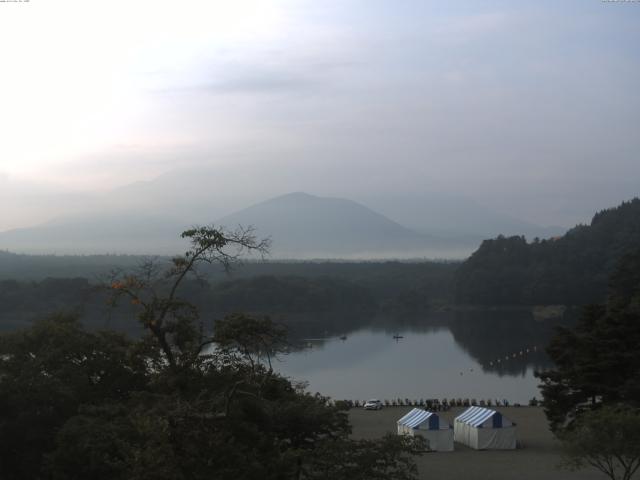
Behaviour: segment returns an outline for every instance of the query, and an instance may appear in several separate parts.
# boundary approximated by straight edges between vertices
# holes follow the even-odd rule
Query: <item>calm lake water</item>
[[[506,399],[510,402],[527,403],[533,396],[540,398],[538,383],[533,372],[551,366],[543,350],[552,332],[552,325],[504,314],[497,316],[487,314],[452,318],[434,323],[429,319],[400,327],[366,326],[355,329],[348,333],[330,334],[314,338],[299,339],[306,348],[281,357],[275,368],[293,380],[307,381],[311,392],[318,392],[336,399],[394,399],[447,398]]]

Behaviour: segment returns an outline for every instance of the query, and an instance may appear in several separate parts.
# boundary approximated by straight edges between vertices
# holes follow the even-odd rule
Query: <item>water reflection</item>
[[[557,322],[537,322],[526,313],[518,312],[446,312],[419,318],[400,318],[378,317],[374,318],[332,317],[330,321],[320,318],[288,319],[297,350],[284,357],[279,365],[280,371],[296,379],[309,381],[311,389],[338,398],[363,399],[367,397],[464,398],[506,399],[522,403],[539,394],[533,372],[550,366],[544,349]]]
[[[449,327],[455,340],[481,367],[484,371],[496,373],[501,376],[506,375],[525,375],[529,369],[539,370],[549,367],[550,361],[544,351],[555,328],[561,322],[547,320],[542,322],[534,320],[528,312],[481,311],[475,312],[456,313],[451,320]]]

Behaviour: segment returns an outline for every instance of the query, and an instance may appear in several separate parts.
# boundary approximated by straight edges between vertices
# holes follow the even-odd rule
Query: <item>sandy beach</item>
[[[604,475],[594,469],[587,469],[577,472],[559,469],[561,458],[558,443],[550,432],[542,407],[506,407],[496,409],[517,424],[517,437],[521,448],[510,451],[477,451],[456,443],[454,452],[434,452],[423,455],[417,459],[421,479],[470,480],[500,480],[504,479],[535,480],[570,480],[575,479],[588,480],[605,479]],[[366,411],[360,408],[350,410],[349,417],[352,425],[354,438],[377,438],[388,432],[396,433],[396,421],[413,407],[387,407],[379,411]],[[453,418],[462,412],[464,408],[454,408],[447,412],[440,412],[441,417],[453,424]]]

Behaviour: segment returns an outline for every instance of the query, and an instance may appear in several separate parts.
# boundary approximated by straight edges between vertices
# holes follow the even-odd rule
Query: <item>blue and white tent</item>
[[[453,451],[453,429],[449,423],[440,419],[438,415],[432,412],[414,408],[409,412],[397,421],[398,434],[411,435],[409,436],[419,435],[424,437],[428,441],[430,449],[436,451]]]
[[[516,425],[499,412],[486,408],[474,406],[467,409],[454,420],[454,437],[455,441],[466,445],[477,450],[488,449],[516,449]]]

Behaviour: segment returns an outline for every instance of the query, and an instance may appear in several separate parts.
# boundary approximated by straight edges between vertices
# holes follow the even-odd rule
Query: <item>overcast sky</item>
[[[361,198],[373,195],[419,195],[425,192],[459,193],[488,206],[536,223],[569,225],[598,209],[640,194],[640,3],[591,0],[559,1],[342,0],[302,1],[145,1],[32,0],[27,3],[0,3],[0,167],[1,229],[31,221],[18,204],[26,191],[62,192],[68,204],[78,193],[102,191],[196,164],[254,174],[270,194],[298,191]]]

